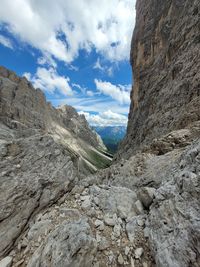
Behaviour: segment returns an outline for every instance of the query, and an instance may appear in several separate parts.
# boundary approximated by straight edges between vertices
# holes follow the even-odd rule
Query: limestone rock
[[[121,253],[118,257],[118,262],[121,266],[122,265],[124,264],[124,260],[122,255]]]
[[[163,265],[186,267],[191,263],[194,266],[198,266],[199,258],[198,253],[195,252],[199,247],[198,241],[200,238],[200,232],[199,234],[200,224],[198,219],[200,212],[199,202],[200,184],[200,166],[199,162],[200,154],[200,141],[196,142],[187,149],[182,155],[179,162],[180,163],[173,167],[176,168],[176,175],[172,171],[170,181],[168,182],[163,181],[163,185],[159,189],[155,196],[155,202],[150,209],[150,213],[147,221],[149,232],[149,238],[155,250],[155,257],[157,266],[165,266]]]
[[[68,266],[87,267],[92,266],[92,262],[96,252],[97,246],[95,239],[92,236],[90,227],[86,220],[83,218],[77,221],[67,222],[63,222],[55,231],[51,233],[47,239],[45,244],[41,245],[35,252],[28,264],[28,267],[32,267],[40,265],[45,266]]]
[[[131,95],[131,105],[128,124],[128,131],[125,139],[122,143],[118,152],[117,158],[128,158],[147,145],[151,143],[155,138],[159,138],[175,130],[183,129],[189,129],[191,124],[200,120],[199,70],[200,66],[199,33],[199,12],[200,4],[198,0],[187,1],[177,0],[158,1],[138,0],[136,6],[137,15],[136,24],[132,40],[130,59],[133,71],[134,79]],[[178,138],[176,139],[172,142],[162,142],[157,152],[161,154],[173,149],[173,146],[179,146],[177,142],[182,146],[186,142]]]
[[[94,197],[98,197],[99,201],[99,202],[98,206],[104,211],[105,215],[106,213],[112,215],[117,214],[120,218],[124,219],[130,217],[131,217],[136,214],[136,207],[134,203],[137,199],[136,193],[126,188],[117,187],[113,187],[106,189],[100,189],[99,193],[94,191],[92,186],[90,190]]]
[[[144,251],[143,248],[137,248],[135,251],[135,257],[136,259],[140,259]]]
[[[8,256],[4,258],[0,261],[0,267],[11,267],[12,263],[12,259],[13,261],[12,257]]]
[[[148,209],[150,206],[152,204],[155,193],[156,190],[153,188],[148,187],[145,187],[141,188],[137,194],[137,195],[139,199],[142,203],[145,208]]]
[[[1,220],[0,227],[0,255],[4,255],[10,248],[13,244],[13,242],[20,234],[32,214],[53,203],[64,194],[72,188],[77,173],[71,160],[70,155],[64,148],[55,142],[51,136],[45,135],[35,135],[28,138],[21,139],[14,141],[7,141],[6,145],[7,149],[6,155],[0,159],[0,167],[4,174],[5,175],[0,176],[0,198],[1,202],[0,219]],[[60,149],[61,153],[58,157],[55,154],[56,149]],[[14,169],[14,165],[20,163],[21,167],[20,169]],[[0,132],[0,139],[1,137],[1,130]]]

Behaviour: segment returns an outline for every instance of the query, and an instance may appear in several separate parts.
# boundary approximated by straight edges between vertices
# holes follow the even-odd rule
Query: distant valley
[[[120,141],[125,137],[126,131],[126,127],[124,126],[93,126],[93,128],[101,137],[109,152],[113,154],[117,151]]]

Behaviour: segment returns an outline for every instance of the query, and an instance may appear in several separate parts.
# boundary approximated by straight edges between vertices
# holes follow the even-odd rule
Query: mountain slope
[[[46,102],[44,95],[41,90],[37,89],[35,90],[31,84],[25,78],[21,78],[17,76],[12,72],[0,66],[0,120],[8,126],[14,127],[18,130],[18,134],[27,136],[35,133],[39,131],[50,134],[55,140],[63,144],[80,162],[81,166],[86,165],[88,170],[93,171],[99,169],[98,162],[95,162],[95,155],[101,156],[102,163],[101,167],[107,167],[112,160],[103,154],[106,149],[100,137],[91,129],[84,116],[77,113],[74,108],[66,105],[57,109],[50,105],[52,104]]]

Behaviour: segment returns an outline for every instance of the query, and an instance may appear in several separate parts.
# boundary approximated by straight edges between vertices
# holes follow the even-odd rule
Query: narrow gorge
[[[130,58],[133,74],[133,83],[127,133],[113,159],[108,152],[99,135],[91,128],[83,115],[79,115],[73,107],[67,105],[56,108],[47,102],[41,90],[37,89],[24,77],[19,77],[12,71],[0,66],[0,254],[0,267],[115,267],[119,266],[136,267],[200,267],[200,4],[199,0],[137,0],[136,9],[137,13],[136,24],[132,39]]]

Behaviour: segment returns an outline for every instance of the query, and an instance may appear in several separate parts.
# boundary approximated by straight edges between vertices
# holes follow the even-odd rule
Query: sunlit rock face
[[[199,14],[200,4],[198,0],[187,1],[175,0],[160,1],[138,0],[136,6],[137,14],[136,25],[132,40],[131,54],[130,59],[133,71],[133,86],[131,96],[131,106],[129,115],[128,130],[127,135],[118,154],[119,158],[122,156],[127,158],[141,148],[150,143],[154,139],[162,136],[170,131],[184,128],[196,121],[200,120],[200,76],[199,72],[200,64]]]
[[[56,109],[51,104],[47,102],[43,93],[40,89],[35,89],[32,85],[26,78],[22,78],[18,77],[15,73],[3,67],[0,67],[0,83],[1,81],[0,90],[1,97],[0,112],[0,117],[3,121],[8,123],[9,120],[14,120],[19,123],[30,128],[35,129],[39,129],[45,131],[54,132],[55,124],[69,130],[75,137],[80,138],[95,147],[105,148],[97,135],[90,127],[84,116],[85,115],[79,115],[76,110],[72,107],[68,105],[64,105]]]

